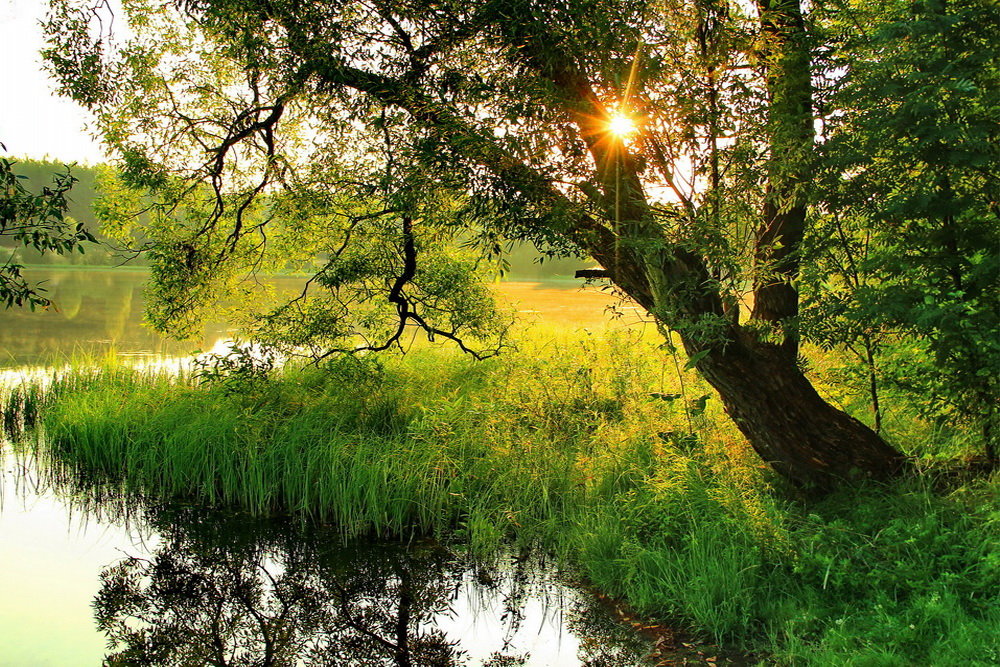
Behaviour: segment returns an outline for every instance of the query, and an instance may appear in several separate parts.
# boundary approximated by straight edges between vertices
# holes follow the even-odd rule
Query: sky
[[[99,144],[91,138],[86,130],[89,114],[75,102],[56,95],[55,84],[43,70],[39,53],[44,43],[39,21],[43,19],[48,4],[46,0],[0,0],[0,140],[7,148],[6,157],[50,158],[57,161],[94,164],[105,159]]]

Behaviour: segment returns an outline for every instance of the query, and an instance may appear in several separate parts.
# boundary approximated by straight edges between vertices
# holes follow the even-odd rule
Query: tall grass
[[[18,400],[42,409],[41,443],[77,470],[144,493],[236,506],[255,514],[286,512],[334,524],[347,536],[429,534],[463,542],[481,554],[513,541],[554,552],[601,590],[625,599],[642,613],[686,624],[712,638],[768,651],[769,660],[792,664],[989,664],[1000,659],[1000,530],[996,481],[944,482],[931,472],[884,487],[857,488],[809,505],[775,491],[769,475],[711,400],[703,413],[693,400],[710,392],[693,376],[680,383],[671,360],[637,332],[569,339],[565,334],[540,337],[516,354],[479,364],[442,351],[424,350],[401,360],[344,359],[322,368],[290,368],[268,382],[202,386],[187,376],[137,372],[111,365],[97,372],[75,372],[55,381],[48,393]],[[913,435],[902,429],[889,435],[901,444]]]

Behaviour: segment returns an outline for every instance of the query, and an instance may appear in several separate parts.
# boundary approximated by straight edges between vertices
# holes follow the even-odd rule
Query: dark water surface
[[[3,460],[0,513],[0,665],[98,665],[104,662],[132,665],[627,665],[639,664],[650,647],[587,595],[562,582],[537,559],[508,555],[483,564],[434,543],[344,543],[334,529],[288,519],[265,521],[184,504],[145,503],[59,477],[29,454],[14,455],[8,442]]]

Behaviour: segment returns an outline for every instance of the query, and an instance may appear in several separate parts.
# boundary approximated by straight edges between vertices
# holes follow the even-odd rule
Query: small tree
[[[67,219],[68,202],[67,196],[76,181],[67,168],[66,172],[53,175],[53,185],[43,187],[40,193],[32,193],[21,183],[25,177],[14,173],[15,162],[5,157],[0,157],[0,238],[7,238],[15,245],[0,267],[0,300],[7,308],[26,305],[33,310],[37,307],[47,307],[52,304],[43,294],[44,288],[25,279],[22,274],[23,266],[15,260],[17,246],[30,247],[40,252],[62,254],[84,251],[82,243],[95,240],[82,224]],[[0,149],[6,150],[1,143]]]

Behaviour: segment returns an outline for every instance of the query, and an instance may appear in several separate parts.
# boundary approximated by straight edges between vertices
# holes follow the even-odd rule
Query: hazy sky
[[[43,71],[38,51],[44,44],[39,22],[44,16],[48,4],[47,0],[0,0],[0,143],[6,144],[8,157],[50,158],[66,162],[75,161],[93,163],[103,160],[103,154],[99,146],[84,129],[89,115],[76,103],[56,95],[54,82]]]

